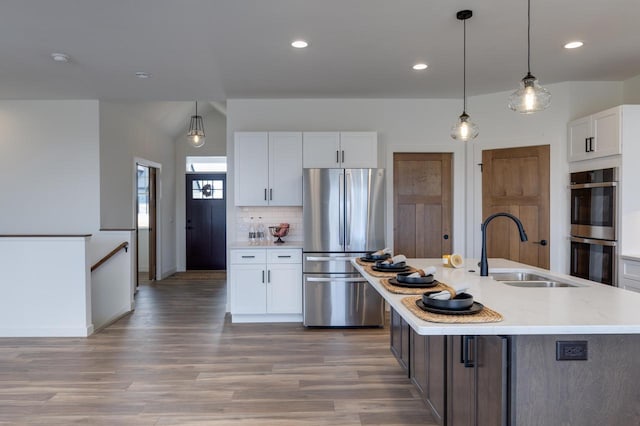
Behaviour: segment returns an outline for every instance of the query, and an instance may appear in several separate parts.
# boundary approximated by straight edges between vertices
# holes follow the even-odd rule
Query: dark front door
[[[226,269],[226,174],[206,174],[187,174],[186,179],[186,264],[188,270],[195,269],[222,270]]]

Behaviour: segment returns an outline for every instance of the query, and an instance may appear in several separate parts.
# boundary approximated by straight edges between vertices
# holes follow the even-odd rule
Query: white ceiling
[[[515,89],[519,80],[526,74],[526,0],[58,0],[0,0],[0,99],[95,99],[131,101],[223,101],[228,98],[288,98],[313,97],[364,98],[462,97],[462,23],[455,18],[457,10],[472,8],[474,15],[467,23],[467,49],[468,91],[470,95]],[[544,85],[569,80],[622,80],[640,74],[640,0],[532,0],[532,72]],[[49,54],[62,51],[72,57],[70,64],[54,63]],[[307,38],[311,47],[299,51],[288,44],[295,38]],[[575,39],[582,39],[586,46],[572,51],[564,50],[563,43]],[[410,69],[416,61],[426,61],[431,67],[421,74]],[[135,71],[148,71],[153,77],[145,80],[135,78]]]

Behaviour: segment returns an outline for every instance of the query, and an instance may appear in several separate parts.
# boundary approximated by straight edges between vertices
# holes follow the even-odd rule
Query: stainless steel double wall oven
[[[617,278],[617,200],[618,168],[612,168],[602,169],[571,173],[570,177],[571,207],[571,257],[570,274],[579,277],[615,286]]]

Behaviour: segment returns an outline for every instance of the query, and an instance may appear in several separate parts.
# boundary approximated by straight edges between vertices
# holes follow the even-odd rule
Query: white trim
[[[232,323],[265,323],[288,322],[295,322],[302,323],[303,318],[301,314],[232,314]]]
[[[85,328],[81,327],[61,328],[0,328],[0,336],[3,337],[86,337],[92,334],[94,331],[93,324]]]

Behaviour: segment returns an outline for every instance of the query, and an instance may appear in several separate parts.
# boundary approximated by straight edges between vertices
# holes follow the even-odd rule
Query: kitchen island
[[[373,287],[384,297],[391,309],[391,344],[392,350],[441,425],[640,425],[640,363],[637,359],[640,349],[640,294],[623,290],[501,259],[489,259],[490,277],[479,277],[477,261],[467,260],[466,267],[459,269],[445,268],[439,259],[409,259],[407,264],[419,268],[436,266],[435,279],[448,284],[465,284],[475,300],[500,313],[504,320],[495,323],[451,324],[427,322],[415,316],[402,302],[406,295],[390,293],[381,285],[380,279],[370,275],[359,264],[355,266]],[[545,288],[521,288],[491,279],[492,272],[529,271],[573,285],[569,287]]]

